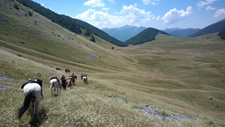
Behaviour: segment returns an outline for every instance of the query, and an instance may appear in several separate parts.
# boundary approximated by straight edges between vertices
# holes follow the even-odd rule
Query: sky
[[[217,22],[225,18],[225,0],[32,0],[51,10],[59,14],[67,15],[73,18],[79,19],[88,23],[100,29],[105,28],[116,28],[124,26],[124,25],[150,27],[158,29],[175,28],[203,28],[207,26]]]

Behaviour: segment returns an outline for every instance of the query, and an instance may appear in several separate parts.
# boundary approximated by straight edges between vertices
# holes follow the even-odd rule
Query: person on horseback
[[[82,72],[81,76],[81,80],[83,80],[83,76],[84,76]]]
[[[33,80],[30,78],[21,86],[22,92],[24,92],[23,89],[27,84],[32,83],[38,83],[38,84],[40,83],[36,80],[37,79]],[[41,93],[42,99],[43,97],[44,99],[43,94],[41,89]],[[42,85],[41,88],[42,90]]]
[[[66,80],[64,75],[62,75],[61,80],[63,89],[66,90]]]
[[[20,107],[19,108],[17,113],[19,120],[21,119],[24,113],[28,110],[29,110],[31,117],[31,121],[35,120],[34,119],[34,118],[38,118],[36,119],[39,120],[38,108],[40,103],[41,97],[43,98],[42,89],[42,84],[43,80],[38,79],[34,80],[29,79],[26,83],[24,83],[22,87],[25,98],[24,99],[23,105]]]
[[[88,79],[86,74],[83,74],[83,75],[82,79],[84,83],[88,84]]]
[[[34,82],[33,81],[30,77],[21,87],[22,90],[26,84]]]
[[[61,85],[59,79],[56,77],[51,77],[50,80],[50,89],[52,94],[52,88],[54,88],[54,95],[57,96],[58,94],[58,87],[59,87],[61,91]]]

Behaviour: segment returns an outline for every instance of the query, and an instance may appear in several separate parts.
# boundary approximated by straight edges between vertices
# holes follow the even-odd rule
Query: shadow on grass
[[[48,119],[47,114],[45,109],[40,109],[39,112],[38,116],[39,114],[39,121],[37,117],[34,118],[34,119],[30,121],[30,127],[39,127],[44,121]]]

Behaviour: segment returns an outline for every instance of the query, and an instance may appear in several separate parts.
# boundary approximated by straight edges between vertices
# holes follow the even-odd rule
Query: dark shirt
[[[51,77],[50,80],[55,79],[59,80],[58,79],[57,77],[56,77]]]
[[[24,83],[21,87],[22,90],[26,84],[27,85],[29,83],[37,83],[37,81],[31,80],[26,80],[28,81]]]

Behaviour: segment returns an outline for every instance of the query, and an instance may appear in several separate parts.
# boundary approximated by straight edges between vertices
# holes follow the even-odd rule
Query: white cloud
[[[161,0],[142,0],[143,4],[146,5],[153,4],[151,5],[156,5],[156,2],[159,2]]]
[[[87,1],[82,5],[94,7],[104,7],[105,5],[103,1],[101,0],[89,0]]]
[[[116,2],[113,0],[108,0],[109,2],[114,3]]]
[[[165,24],[170,25],[168,24],[173,24],[179,21],[180,20],[181,20],[185,19],[188,15],[192,14],[192,7],[190,6],[188,6],[186,11],[182,10],[178,10],[175,8],[166,13],[162,18],[162,20],[163,20]]]
[[[199,1],[197,4],[197,6],[201,8],[202,7],[213,3],[217,1],[218,0],[207,0],[205,1]]]
[[[209,6],[207,6],[206,9],[208,11],[212,10],[216,10],[216,8]]]
[[[109,8],[102,8],[103,11],[109,11]]]
[[[124,25],[128,25],[143,26],[153,20],[155,20],[160,17],[155,17],[155,16],[150,13],[152,12],[147,12],[144,10],[138,8],[134,5],[129,5],[131,6],[123,6],[122,10],[116,14],[114,15],[109,14],[106,12],[101,11],[97,11],[93,9],[90,9],[76,16],[76,18],[80,19],[89,23],[99,28],[110,27],[110,28],[115,27],[119,27]]]
[[[217,11],[216,12],[214,15],[214,17],[218,18],[219,17],[225,17],[225,9],[220,9]]]

